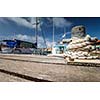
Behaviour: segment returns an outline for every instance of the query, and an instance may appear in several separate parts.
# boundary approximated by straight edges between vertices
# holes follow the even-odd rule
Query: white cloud
[[[53,42],[48,39],[46,39],[47,48],[48,47],[52,47],[53,43]]]
[[[55,26],[58,27],[69,27],[73,24],[69,21],[64,19],[65,18],[58,17],[54,17],[53,20]]]
[[[31,24],[34,29],[36,28],[36,17],[28,17],[27,16],[26,21]],[[41,27],[42,21],[40,21],[39,17],[38,19],[38,24],[39,22],[38,26],[38,30],[41,31]],[[27,21],[27,19],[28,19],[28,20]]]
[[[9,24],[7,20],[10,20],[14,22],[19,26],[22,26],[27,27],[32,29],[33,27],[35,30],[36,26],[35,24],[36,22],[36,17],[29,17],[25,18],[21,17],[1,17],[0,20],[0,22],[5,24]],[[61,27],[61,28],[65,27],[69,27],[73,24],[71,22],[63,18],[59,17],[54,17],[53,20],[55,26],[57,27]],[[40,24],[38,24],[38,30],[41,31],[41,25],[44,23],[41,19]],[[48,21],[52,21],[52,18],[48,18],[47,17]],[[39,22],[39,21],[38,20],[38,22]],[[35,25],[32,25],[33,24]]]
[[[25,19],[21,17],[1,17],[0,20],[0,22],[5,24],[9,24],[8,20],[15,22],[17,25],[22,26],[29,28],[32,28],[30,29],[34,28],[35,30],[36,26],[34,23],[36,23],[36,18],[34,17],[28,17],[30,21],[28,21]],[[38,26],[38,29],[41,30],[40,26],[41,24],[41,22]],[[32,25],[33,24],[35,25]]]
[[[24,19],[20,17],[7,17],[5,18],[14,22],[19,25],[24,26],[29,28],[33,28],[31,24],[27,21]]]
[[[18,36],[17,34],[15,38],[18,39],[28,41],[32,42],[32,37],[27,35],[18,34]]]
[[[16,39],[18,39],[31,42],[35,42],[35,37],[27,35],[25,35],[19,34],[15,36]],[[45,47],[45,44],[42,36],[38,36],[38,47],[41,47],[39,48]],[[48,40],[50,39],[46,39],[46,41],[47,47],[51,47],[52,46],[52,42],[50,41]],[[14,38],[15,37],[13,37],[13,38]]]
[[[10,20],[14,22],[18,25],[20,26],[24,26],[30,28],[35,28],[35,25],[32,26],[32,24],[36,22],[36,18],[34,17],[33,16],[32,20],[28,21],[23,18],[19,17],[2,17],[1,19],[0,17],[0,22],[3,23],[10,25],[9,24],[8,22],[10,22],[6,20]],[[56,27],[66,27],[64,26],[69,27],[73,24],[72,23],[68,21],[63,18],[54,18],[54,23]],[[27,35],[17,34],[16,34],[15,38],[22,40],[23,40],[31,42],[35,42],[35,37]],[[44,47],[45,46],[42,36],[39,36],[38,39],[38,46],[40,47]],[[46,38],[46,43],[48,47],[51,47],[52,45],[52,41],[49,40],[49,38]],[[13,39],[14,37],[14,36],[10,34],[11,35],[7,37],[3,36],[0,36],[0,38],[5,39]],[[41,29],[40,26],[42,24],[39,24],[39,29]],[[51,21],[52,19],[53,18],[48,19]],[[30,19],[32,18],[30,17],[29,17]]]
[[[35,37],[27,35],[18,34],[14,37],[17,39],[27,41],[31,42],[35,42]]]

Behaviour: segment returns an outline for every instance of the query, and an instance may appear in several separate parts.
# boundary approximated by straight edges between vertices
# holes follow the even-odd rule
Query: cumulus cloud
[[[58,27],[70,27],[72,24],[73,23],[63,18],[59,17],[54,17],[53,20],[55,26]]]
[[[10,20],[21,26],[24,26],[30,28],[34,28],[32,26],[29,22],[24,19],[20,17],[6,17],[6,19]],[[0,19],[1,19],[1,18],[0,17]]]
[[[36,17],[25,17],[22,19],[24,19],[29,23],[30,23],[35,30],[36,27]],[[38,21],[38,30],[41,31],[41,26],[43,22],[42,23],[42,19],[41,22],[39,17],[37,23]]]
[[[19,26],[23,26],[28,28],[32,28],[30,29],[34,28],[35,30],[36,26],[36,17],[1,17],[0,20],[0,22],[5,24],[9,24],[8,21],[9,20],[14,22]],[[58,27],[62,28],[65,27],[70,27],[72,24],[73,23],[61,17],[54,17],[53,20],[55,26]],[[38,30],[41,31],[41,26],[44,24],[42,23],[46,23],[42,20],[40,19],[42,18],[38,18],[38,24],[39,22],[38,26]],[[47,17],[46,19],[51,23],[48,24],[52,24],[52,18]]]
[[[19,34],[15,36],[16,39],[18,39],[31,42],[35,42],[35,37],[27,35],[25,35]],[[38,36],[38,47],[43,48],[41,47],[46,47],[44,43],[43,37],[42,36]],[[48,39],[46,39],[46,41],[47,47],[51,47],[52,46],[52,42]],[[13,38],[14,38],[15,37],[13,37]]]
[[[19,34],[14,37],[17,39],[27,41],[31,42],[35,42],[35,37],[34,37],[27,35],[26,35]]]
[[[11,21],[15,23],[19,26],[23,26],[29,28],[30,28],[33,29],[31,28],[35,29],[36,27],[36,23],[35,25],[36,21],[36,18],[34,17],[25,17],[27,18],[21,17],[1,17],[0,20],[1,23],[5,24],[9,24],[9,21]],[[41,26],[40,28],[42,22],[38,24],[38,30],[40,31],[41,30]]]
[[[13,30],[12,29],[15,28],[16,30],[14,30],[15,34],[17,31],[17,34],[14,36],[10,34],[8,37],[2,36],[0,36],[0,38],[5,39],[11,39],[16,38],[22,40],[28,41],[31,42],[35,42],[35,37],[31,36],[32,35],[28,35],[24,34],[26,35],[20,34],[19,33],[24,33],[24,32],[20,30],[22,29],[17,30],[16,28],[16,26],[14,27],[11,26],[11,30],[8,26],[10,26],[9,20],[17,24],[19,27],[22,26],[29,28],[32,28],[30,29],[34,28],[35,29],[36,28],[35,25],[31,25],[35,23],[36,23],[36,18],[34,17],[30,18],[32,17],[22,18],[24,17],[1,17],[0,19],[0,23],[5,23],[4,24],[4,26],[6,25],[7,26],[5,27],[2,28],[2,26],[1,29],[3,29],[3,32],[6,33],[8,32],[9,33],[13,31]],[[73,24],[71,22],[63,18],[55,18],[57,17],[53,18],[54,22],[54,25],[57,27],[61,27],[61,28],[65,27],[69,27]],[[44,41],[41,35],[40,37],[39,35],[38,40],[38,46],[40,47],[44,47],[45,46]],[[52,41],[48,39],[51,37],[47,37],[49,38],[46,38],[46,43],[48,47],[51,47],[52,45]],[[42,23],[45,23],[45,21],[44,21],[40,22],[40,23],[38,27],[39,27],[39,30],[41,30],[41,27]],[[52,18],[47,18],[49,22],[50,20],[50,25],[52,25]],[[0,25],[3,26],[2,24]],[[7,25],[5,24],[9,24]],[[4,35],[3,33],[2,35]],[[5,29],[6,28],[6,31]],[[10,29],[7,29],[8,28]]]

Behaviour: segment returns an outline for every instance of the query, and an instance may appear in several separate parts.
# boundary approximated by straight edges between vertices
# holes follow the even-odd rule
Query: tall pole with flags
[[[54,46],[55,37],[54,36],[54,31],[55,33],[54,27],[55,29],[54,24],[54,17],[53,19],[53,45],[51,46]]]
[[[66,35],[66,27],[64,27],[63,31],[64,29],[64,32],[62,36],[63,39]]]
[[[66,27],[64,27],[64,35],[66,32]]]
[[[38,18],[36,16],[36,27],[35,31],[36,43],[36,49],[38,46]]]
[[[36,16],[35,21],[35,23],[33,23],[33,16],[31,19],[31,23],[34,27],[35,24],[35,40],[36,44],[35,42],[36,49],[38,47],[37,43],[38,45],[38,18]]]

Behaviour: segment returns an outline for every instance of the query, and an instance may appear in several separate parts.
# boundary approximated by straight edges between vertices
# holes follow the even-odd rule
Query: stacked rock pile
[[[72,33],[71,36],[71,40],[72,40],[68,45],[66,53],[66,56],[72,58],[84,58],[82,59],[87,58],[98,58],[98,54],[96,54],[96,51],[98,51],[100,50],[97,50],[96,45],[99,44],[100,46],[100,40],[98,43],[98,39],[95,37],[91,37],[91,36],[86,34],[85,27],[83,26],[75,26],[77,27],[73,27],[71,33]],[[95,55],[93,55],[94,51],[95,51]]]

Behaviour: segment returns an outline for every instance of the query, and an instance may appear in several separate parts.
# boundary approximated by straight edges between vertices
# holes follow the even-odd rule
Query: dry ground
[[[96,81],[100,81],[100,67],[94,67],[78,66],[64,65],[49,64],[39,63],[31,62],[19,61],[0,59],[0,81],[3,82],[23,82],[28,81],[26,82],[34,81],[32,82],[45,81],[43,82],[47,81],[64,82],[87,82]]]

